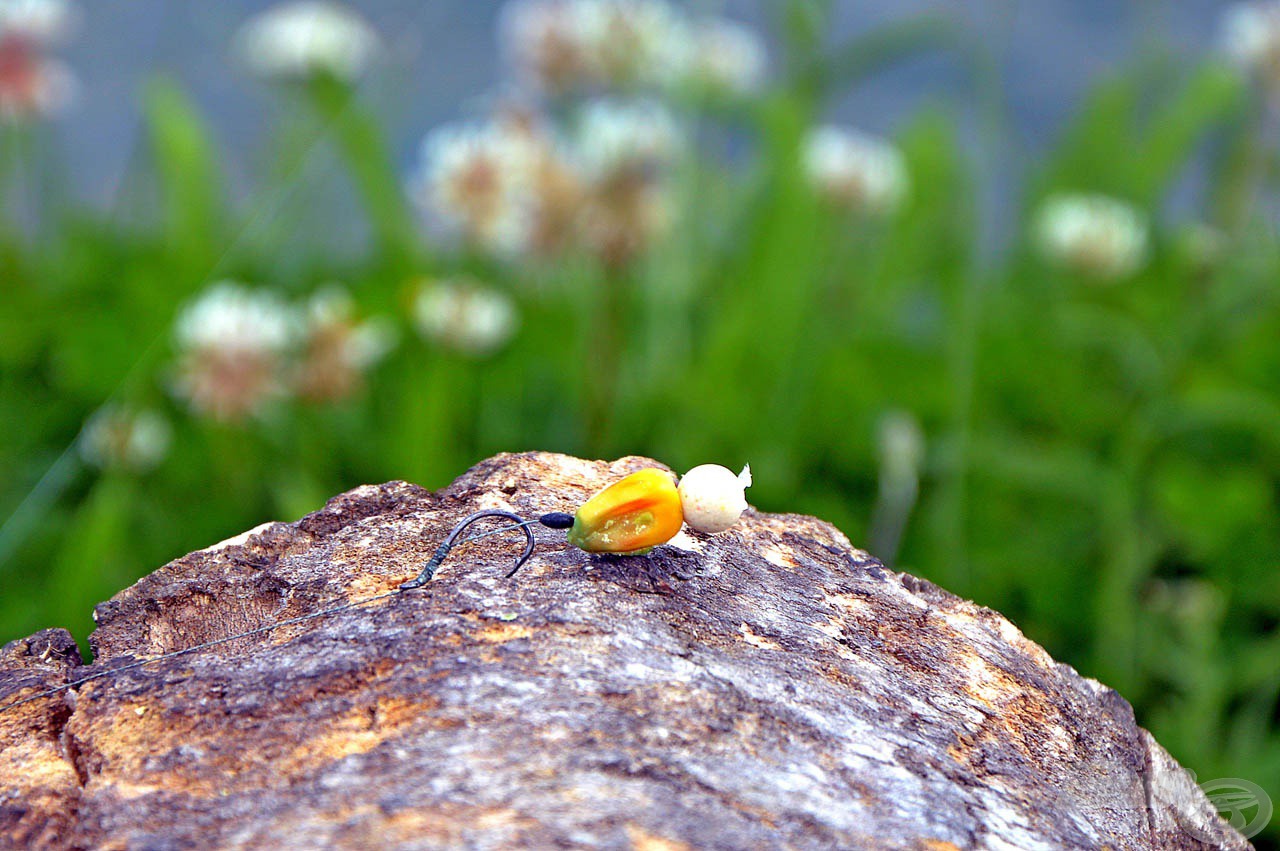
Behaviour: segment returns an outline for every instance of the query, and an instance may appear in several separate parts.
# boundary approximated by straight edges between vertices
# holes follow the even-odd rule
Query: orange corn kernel
[[[598,492],[578,509],[567,538],[569,543],[589,552],[602,552],[639,554],[670,540],[680,531],[683,520],[682,506],[674,473],[656,468],[648,468],[629,475]]]

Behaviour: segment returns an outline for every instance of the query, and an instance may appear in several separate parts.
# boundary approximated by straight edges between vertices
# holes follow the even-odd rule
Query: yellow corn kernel
[[[639,554],[668,541],[680,531],[683,519],[682,506],[674,475],[668,471],[655,468],[648,468],[629,475],[598,492],[578,509],[567,538],[569,543],[589,552],[601,552]]]

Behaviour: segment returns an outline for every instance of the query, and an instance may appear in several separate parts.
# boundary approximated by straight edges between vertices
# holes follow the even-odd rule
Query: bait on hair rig
[[[710,464],[694,468],[678,481],[673,473],[659,468],[646,468],[620,479],[592,496],[572,515],[555,511],[530,520],[505,510],[483,510],[469,515],[455,526],[417,576],[399,585],[395,590],[266,625],[102,671],[1,705],[0,712],[101,679],[162,661],[377,602],[427,585],[453,549],[464,543],[515,530],[524,532],[525,549],[505,576],[511,577],[530,559],[538,542],[531,527],[537,525],[567,531],[566,542],[590,553],[642,555],[674,538],[685,524],[703,533],[719,533],[732,527],[747,508],[744,491],[752,483],[749,466],[736,476],[725,467]],[[511,519],[515,523],[465,538],[460,538],[473,523],[490,518]]]

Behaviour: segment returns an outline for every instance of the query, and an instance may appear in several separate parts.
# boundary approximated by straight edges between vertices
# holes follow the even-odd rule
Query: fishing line
[[[245,638],[269,632],[282,627],[293,625],[375,602],[401,593],[399,588],[376,596],[272,623],[250,630],[201,643],[193,646],[95,673],[75,681],[42,691],[0,707],[0,714],[29,702],[57,694],[96,680],[120,674],[152,664]]]
[[[519,530],[524,530],[529,541],[535,541],[530,526],[540,524],[553,528],[565,528],[565,520],[572,522],[572,515],[556,513],[546,514],[531,520],[521,520],[513,513],[494,510],[477,512],[462,520],[441,545],[418,577],[403,583],[394,590],[381,593],[374,596],[263,625],[258,627],[92,674],[58,686],[52,687],[0,706],[0,714],[28,703],[65,692],[87,683],[125,673],[146,666],[250,637],[267,633],[283,627],[295,625],[368,605],[423,587],[451,550],[468,543],[504,533]],[[472,535],[460,541],[456,540],[459,534],[473,523],[486,518],[499,516],[516,518],[519,522]],[[532,554],[532,546],[527,545],[524,553],[506,577],[512,576]]]

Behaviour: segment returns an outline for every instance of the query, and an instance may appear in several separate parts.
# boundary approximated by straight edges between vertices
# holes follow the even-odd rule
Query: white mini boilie
[[[750,486],[752,482],[749,466],[744,467],[742,472],[736,476],[731,470],[720,465],[706,464],[693,468],[681,478],[678,487],[685,523],[696,531],[707,533],[723,532],[734,525],[748,506],[745,497],[745,488]]]

